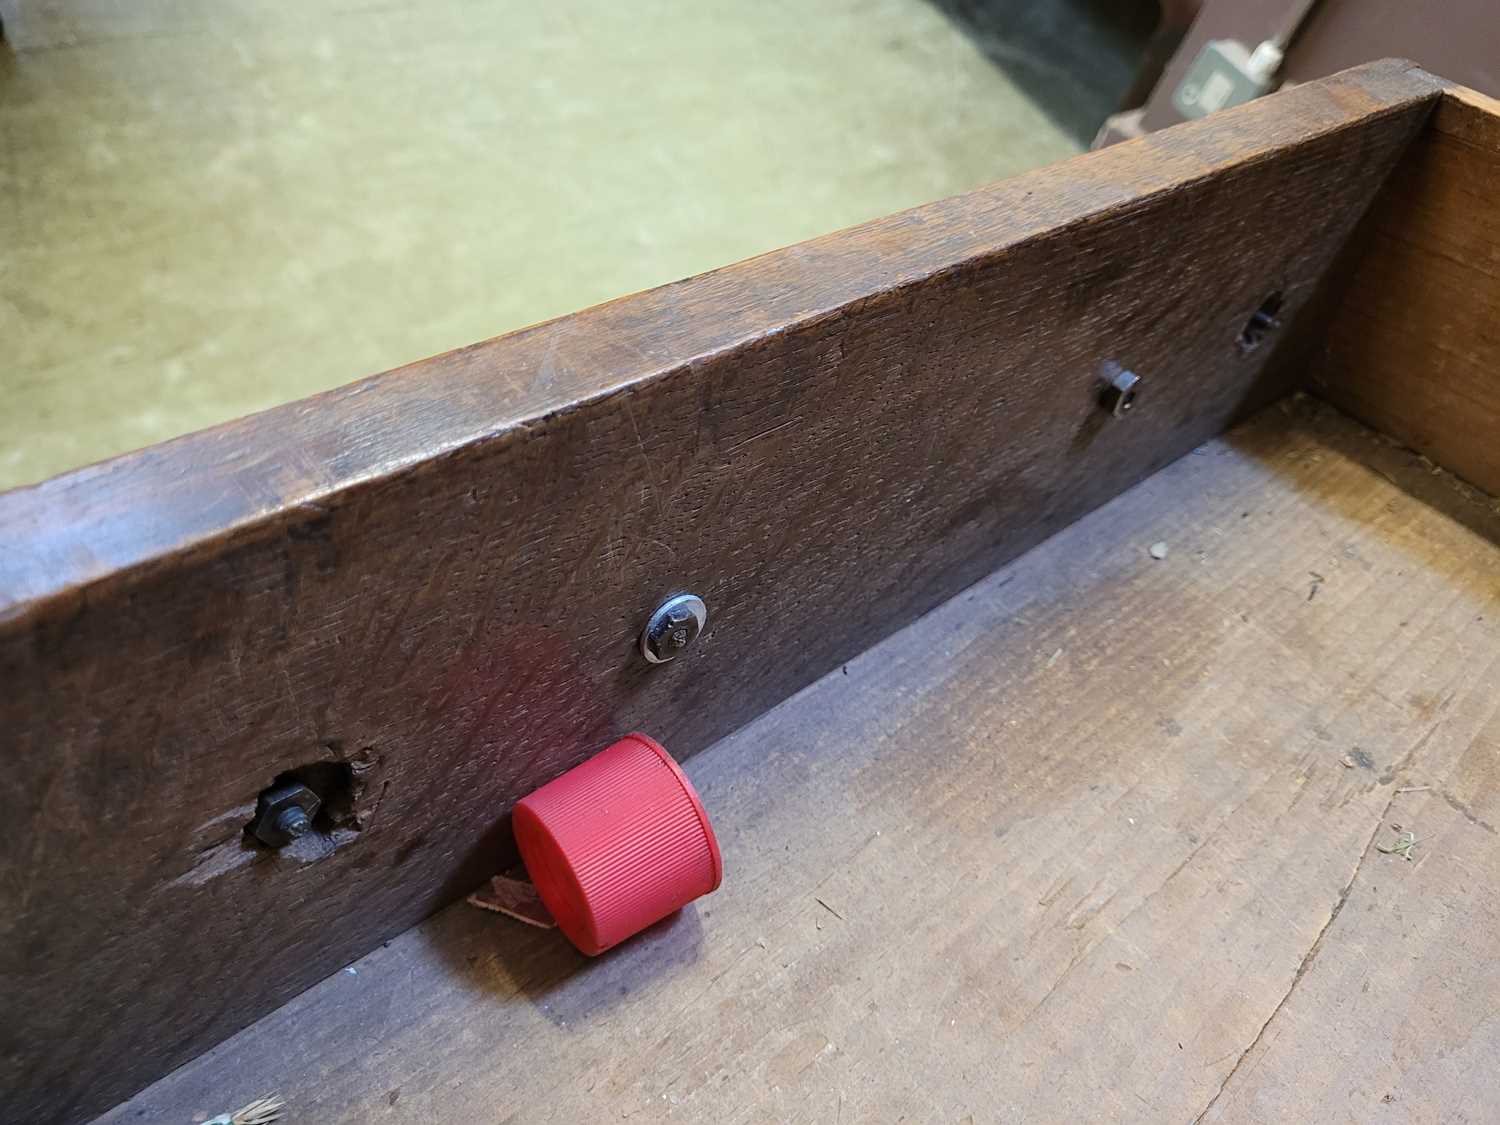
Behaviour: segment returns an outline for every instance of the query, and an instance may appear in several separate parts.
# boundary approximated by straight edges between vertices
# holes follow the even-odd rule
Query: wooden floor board
[[[1500,796],[1500,512],[1329,409],[1300,400],[1201,448],[689,762],[721,837],[726,875],[722,891],[610,955],[587,962],[549,934],[459,905],[401,936],[107,1114],[101,1121],[199,1120],[274,1091],[287,1097],[290,1122],[455,1121],[1194,1121],[1474,1120],[1496,1103],[1500,933],[1491,889],[1500,877]],[[1418,834],[1413,861],[1379,850],[1395,840],[1394,821]]]
[[[1391,799],[1344,899],[1301,979],[1252,1046],[1205,1121],[1374,1121],[1377,1110],[1400,1122],[1483,1122],[1493,1120],[1500,1098],[1500,974],[1496,964],[1500,915],[1493,889],[1500,870],[1500,715],[1475,697],[1434,700],[1433,739],[1392,790]],[[1410,862],[1398,862],[1391,851],[1403,830],[1419,837]],[[1478,656],[1493,685],[1500,670],[1491,651]]]

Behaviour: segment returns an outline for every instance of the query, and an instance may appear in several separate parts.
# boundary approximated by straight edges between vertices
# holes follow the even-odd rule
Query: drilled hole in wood
[[[264,845],[304,859],[320,858],[354,837],[361,827],[358,804],[362,789],[360,773],[355,764],[342,760],[317,762],[278,774],[257,799],[255,815],[245,827],[246,834]],[[301,818],[300,828],[284,820],[294,815]]]
[[[322,761],[285,772],[275,779],[276,786],[291,781],[301,783],[317,793],[322,802],[313,821],[313,830],[327,834],[338,828],[358,828],[354,804],[354,771],[349,763],[341,761]]]
[[[1270,334],[1280,327],[1278,316],[1283,304],[1284,294],[1278,290],[1269,294],[1246,322],[1239,335],[1238,344],[1242,351],[1249,352],[1259,347]]]

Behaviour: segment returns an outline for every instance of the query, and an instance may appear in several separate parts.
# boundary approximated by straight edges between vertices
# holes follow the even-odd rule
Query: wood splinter
[[[486,886],[468,896],[466,900],[472,906],[500,913],[532,926],[544,929],[556,929],[556,922],[539,897],[533,884],[525,880],[497,874]]]

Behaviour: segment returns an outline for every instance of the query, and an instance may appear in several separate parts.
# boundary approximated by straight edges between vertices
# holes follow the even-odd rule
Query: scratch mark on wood
[[[844,916],[822,899],[815,896],[815,901],[832,915],[842,921],[846,921]]]

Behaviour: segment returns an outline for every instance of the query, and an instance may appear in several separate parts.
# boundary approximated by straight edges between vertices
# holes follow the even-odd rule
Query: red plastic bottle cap
[[[539,895],[565,935],[586,955],[597,955],[720,886],[723,870],[719,847],[701,801],[686,776],[662,746],[644,734],[633,733],[526,797],[514,808],[513,825],[521,856]]]

